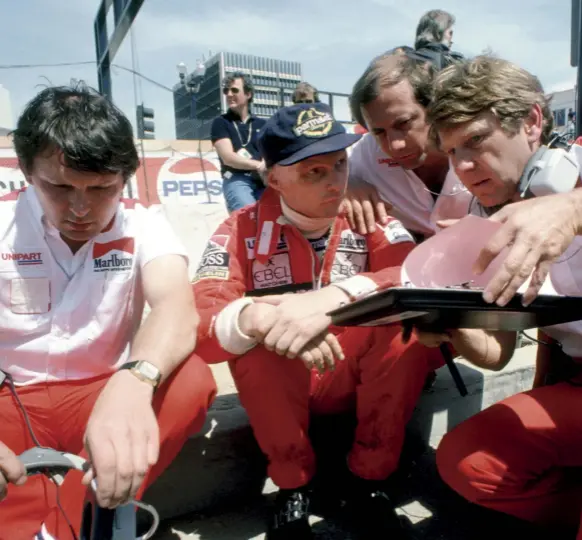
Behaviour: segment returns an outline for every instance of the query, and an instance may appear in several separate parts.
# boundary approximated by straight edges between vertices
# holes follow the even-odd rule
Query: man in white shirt
[[[553,121],[549,102],[538,79],[520,67],[499,58],[484,56],[445,69],[435,80],[435,100],[429,109],[429,117],[441,146],[450,156],[459,177],[485,210],[502,207],[490,218],[502,224],[475,262],[475,272],[480,274],[503,249],[509,247],[506,257],[483,292],[485,301],[506,305],[521,285],[531,276],[531,280],[522,300],[530,304],[542,286],[566,296],[582,296],[582,189],[550,195],[538,196],[520,181],[529,163],[543,159],[550,139]],[[472,502],[534,524],[544,538],[559,537],[559,527],[577,529],[582,511],[582,483],[577,472],[581,466],[582,421],[578,411],[582,402],[582,320],[540,328],[534,388],[497,403],[462,423],[445,436],[437,452],[437,463],[441,476],[453,489]],[[513,357],[516,333],[473,329],[457,329],[444,334],[419,333],[422,343],[435,346],[448,341],[467,360],[486,369],[500,369]],[[580,147],[572,147],[571,153],[578,153]],[[523,193],[529,200],[519,202]],[[582,527],[576,537],[582,540]],[[572,185],[577,176],[574,168]]]
[[[425,110],[429,103],[434,71],[430,65],[401,47],[374,60],[355,84],[350,100],[353,117],[370,131],[351,150],[349,158],[351,191],[348,195],[352,203],[349,213],[358,224],[358,232],[364,233],[373,225],[374,217],[361,217],[363,206],[371,214],[373,209],[382,218],[375,200],[379,197],[392,207],[390,214],[397,218],[419,239],[432,235],[437,230],[436,223],[441,218],[460,218],[467,214],[472,198],[449,166],[449,158],[431,144]]]
[[[0,421],[2,442],[17,455],[36,444],[86,456],[91,466],[85,475],[70,473],[60,491],[60,505],[56,504],[54,484],[38,475],[17,488],[9,487],[8,497],[0,506],[0,539],[56,538],[60,540],[78,538],[85,490],[92,478],[97,480],[97,503],[111,509],[140,494],[169,465],[189,435],[201,429],[209,405],[215,393],[215,383],[207,366],[193,354],[198,318],[188,279],[186,253],[158,208],[147,209],[121,198],[125,182],[134,174],[139,162],[129,121],[112,103],[92,90],[83,86],[46,88],[26,106],[14,133],[14,148],[29,187],[0,199],[0,371],[7,379],[0,387]],[[145,301],[152,310],[141,324]]]

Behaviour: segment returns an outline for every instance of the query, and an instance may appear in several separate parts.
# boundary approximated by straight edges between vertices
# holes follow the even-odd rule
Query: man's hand
[[[341,346],[335,335],[329,332],[324,332],[311,340],[300,352],[298,356],[304,363],[308,369],[316,367],[321,374],[328,368],[332,372],[335,368],[335,364],[336,360],[343,361],[345,357]]]
[[[523,305],[528,305],[535,299],[549,272],[551,266],[567,249],[581,228],[582,190],[577,189],[570,193],[546,196],[508,205],[493,215],[490,219],[502,223],[501,227],[493,236],[481,252],[474,266],[475,273],[481,274],[505,247],[510,246],[510,250],[501,267],[489,282],[483,293],[485,301],[503,306],[509,302],[523,283],[532,275],[531,281],[523,297]]]
[[[446,332],[438,333],[423,331],[416,329],[414,329],[413,333],[419,342],[423,345],[430,348],[434,348],[438,347],[443,343],[451,342],[452,337],[451,332]]]
[[[294,295],[286,295],[282,297],[262,298],[261,302],[271,301],[276,307],[272,326],[264,338],[263,343],[266,348],[282,356],[293,358],[311,341],[325,331],[331,323],[331,319],[326,313],[338,307],[344,302],[349,302],[349,298],[346,293],[337,287],[331,285],[320,290]]]
[[[381,199],[376,188],[367,182],[359,181],[351,181],[348,185],[348,189],[340,210],[346,212],[348,221],[351,228],[356,230],[360,234],[374,233],[376,221],[385,225],[389,217],[387,213],[393,206]]]
[[[159,453],[159,427],[151,403],[153,389],[149,384],[138,379],[127,370],[122,370],[111,377],[96,402],[88,422],[84,438],[85,447],[89,455],[91,470],[84,476],[83,483],[87,486],[94,476],[97,482],[97,501],[100,506],[106,508],[113,508],[134,498],[149,468],[157,462]]]
[[[270,303],[262,302],[260,296],[255,302],[243,308],[239,316],[238,322],[241,332],[247,336],[252,337],[261,342],[262,342],[269,331],[275,323],[275,318],[276,306]]]
[[[0,442],[0,501],[6,496],[6,491],[7,483],[12,483],[17,485],[21,485],[27,480],[26,472],[23,464],[9,448]]]

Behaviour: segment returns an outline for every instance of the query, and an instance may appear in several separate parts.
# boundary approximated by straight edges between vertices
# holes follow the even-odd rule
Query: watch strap
[[[157,389],[161,381],[161,374],[157,368],[150,363],[146,361],[140,360],[130,361],[126,362],[119,367],[118,370],[122,370],[126,369],[130,371],[134,376],[140,380],[149,384],[154,388],[154,392]],[[148,364],[152,366],[157,370],[158,374],[156,378],[149,377],[140,371],[139,372],[138,366],[143,363]]]

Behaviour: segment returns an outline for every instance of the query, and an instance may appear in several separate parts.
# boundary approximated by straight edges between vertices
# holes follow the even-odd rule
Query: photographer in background
[[[251,81],[244,73],[236,72],[224,78],[223,87],[223,92],[226,97],[228,108],[228,112],[214,119],[211,130],[211,139],[221,164],[221,173],[223,177],[223,192],[228,212],[231,213],[258,200],[265,188],[262,178],[265,168],[257,143],[259,133],[266,121],[252,115],[250,111],[254,89]]]

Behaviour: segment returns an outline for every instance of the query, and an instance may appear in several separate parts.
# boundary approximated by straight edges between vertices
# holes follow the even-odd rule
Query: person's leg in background
[[[582,509],[582,479],[579,471],[582,466],[582,415],[576,414],[582,404],[582,387],[559,383],[516,395],[492,406],[464,422],[445,435],[437,451],[437,466],[444,481],[467,500],[490,509],[505,513],[538,525],[571,527],[577,529]]]
[[[159,389],[154,396],[153,405],[160,428],[160,453],[158,461],[147,474],[136,497],[140,499],[144,492],[169,465],[177,455],[189,437],[202,429],[207,413],[216,393],[216,384],[209,367],[197,355],[191,355],[171,376]],[[87,457],[83,447],[83,434],[90,414],[97,398],[109,377],[101,377],[87,381],[57,383],[49,387],[53,409],[51,413],[53,423],[58,420],[60,449]],[[71,471],[60,489],[60,497],[63,510],[78,536],[82,517],[83,504],[87,488],[81,484],[82,472]],[[60,509],[53,505],[49,512],[45,512],[44,531],[57,540],[74,540],[67,522]]]
[[[251,174],[235,173],[230,173],[229,178],[223,177],[223,193],[227,209],[230,214],[244,207],[256,202],[262,192],[260,189],[259,183]]]

